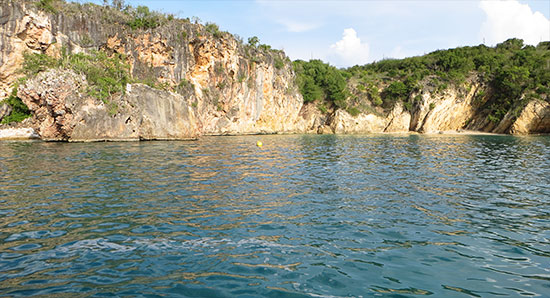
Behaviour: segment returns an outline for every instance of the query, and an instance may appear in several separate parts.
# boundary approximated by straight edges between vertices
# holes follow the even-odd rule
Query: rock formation
[[[530,102],[523,110],[520,115],[510,128],[510,133],[515,134],[545,133],[550,133],[550,103],[543,101],[536,100]]]
[[[243,45],[230,34],[221,32],[215,36],[207,31],[203,25],[182,21],[171,22],[151,30],[133,30],[122,24],[111,24],[87,16],[100,14],[102,7],[94,5],[81,6],[79,11],[54,15],[41,12],[30,4],[8,1],[1,7],[0,55],[1,65],[0,92],[4,98],[9,93],[16,79],[21,76],[24,53],[45,53],[53,57],[60,57],[62,51],[77,53],[98,49],[107,53],[124,55],[134,78],[165,86],[164,90],[153,89],[141,84],[128,84],[125,94],[118,94],[106,102],[88,96],[85,91],[87,83],[84,77],[69,70],[51,70],[29,79],[18,89],[18,96],[30,107],[37,124],[36,128],[42,139],[71,141],[96,140],[179,139],[195,138],[200,135],[243,134],[297,132],[295,125],[302,106],[302,99],[295,84],[292,65],[282,52]]]
[[[65,51],[71,54],[101,51],[110,55],[120,54],[128,65],[130,74],[137,81],[126,85],[125,92],[114,93],[108,101],[95,98],[86,92],[89,83],[84,75],[68,69],[51,69],[30,77],[19,86],[17,94],[33,113],[33,119],[24,123],[36,131],[42,139],[68,141],[180,139],[192,139],[204,135],[280,133],[339,133],[346,134],[415,131],[425,133],[465,129],[489,132],[521,134],[550,132],[550,105],[543,101],[532,101],[518,114],[509,113],[499,124],[489,121],[476,100],[480,91],[489,89],[476,76],[469,79],[466,86],[454,86],[437,91],[426,84],[408,100],[414,104],[406,107],[400,102],[388,110],[376,109],[353,116],[341,108],[321,112],[314,103],[304,105],[290,60],[280,51],[244,44],[229,33],[213,31],[206,26],[183,20],[166,22],[153,29],[133,29],[117,19],[125,17],[122,12],[95,5],[68,4],[65,13],[45,13],[26,1],[0,0],[0,98],[6,98],[20,76],[25,53],[39,53],[60,59]],[[10,113],[9,107],[0,103],[0,119]],[[163,88],[153,88],[138,82],[147,82]]]
[[[64,70],[51,70],[40,74],[34,79],[19,87],[18,93],[27,106],[34,112],[34,116],[39,124],[37,130],[41,137],[46,140],[85,141],[110,140],[158,140],[187,139],[199,137],[200,132],[200,124],[191,106],[182,95],[174,93],[157,90],[142,84],[136,84],[128,85],[126,93],[107,104],[95,98],[81,93],[79,89],[84,89],[86,82],[83,76]]]

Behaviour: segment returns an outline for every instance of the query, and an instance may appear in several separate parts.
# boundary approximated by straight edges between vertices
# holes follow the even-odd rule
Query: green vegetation
[[[284,67],[284,63],[282,59],[279,57],[275,57],[274,60],[274,65],[276,69],[282,69]]]
[[[520,111],[530,98],[542,98],[550,101],[550,42],[542,42],[536,47],[523,44],[522,39],[509,39],[493,48],[482,45],[435,51],[426,55],[402,59],[388,59],[362,66],[356,66],[346,69],[337,69],[318,60],[305,61],[295,61],[294,65],[297,76],[297,81],[305,102],[324,101],[330,106],[345,108],[349,111],[356,112],[352,107],[357,108],[361,106],[381,106],[387,110],[398,102],[402,102],[407,110],[412,110],[421,100],[419,91],[431,85],[433,92],[441,92],[450,87],[468,89],[468,78],[479,76],[485,85],[492,89],[492,92],[478,94],[475,101],[492,121],[498,122],[510,111]]]
[[[293,62],[293,65],[297,75],[297,84],[303,96],[305,102],[312,102],[318,100],[327,102],[339,108],[346,108],[346,81],[341,71],[334,67],[324,63],[319,60],[312,60],[308,62],[298,60]]]
[[[259,38],[255,36],[248,38],[248,45],[255,48],[259,43]]]
[[[212,34],[215,38],[219,38],[223,36],[223,32],[221,31],[220,30],[218,25],[214,23],[206,23],[205,27],[206,31],[207,31]]]
[[[13,88],[11,93],[9,97],[5,99],[1,102],[8,104],[12,108],[12,112],[7,116],[2,119],[2,124],[6,124],[14,122],[20,122],[27,118],[31,117],[31,113],[28,108],[17,95],[17,89],[19,85],[22,81],[18,81]]]
[[[368,89],[368,96],[371,101],[375,106],[379,106],[383,104],[383,102],[380,96],[378,89],[373,85]]]
[[[184,78],[180,80],[179,84],[178,84],[176,89],[185,89],[194,88],[192,83],[186,79]]]
[[[350,108],[346,109],[347,112],[354,117],[360,114],[360,110],[356,107],[348,107]]]
[[[239,73],[238,80],[239,83],[245,82],[243,81],[246,79],[246,75],[243,71],[243,73]]]
[[[52,13],[54,14],[58,12],[59,8],[58,8],[60,0],[38,0],[40,1],[36,2],[36,5],[38,8],[50,13]]]
[[[28,75],[36,74],[42,71],[58,66],[58,60],[49,56],[45,54],[40,54],[32,53],[34,54],[24,53],[23,72]]]
[[[178,33],[178,40],[181,44],[182,43],[187,39],[188,35],[186,31],[182,31]]]
[[[217,62],[214,67],[214,70],[216,74],[220,75],[224,73],[224,64],[223,66],[222,62]]]
[[[328,113],[328,108],[327,110],[326,106],[322,103],[317,106],[317,108],[322,112],[320,113],[324,114]]]
[[[42,71],[53,68],[71,69],[77,73],[82,74],[86,77],[88,84],[86,91],[88,95],[98,98],[106,103],[110,102],[110,98],[115,94],[121,94],[125,92],[126,83],[132,82],[129,72],[129,65],[127,64],[123,55],[117,54],[109,56],[104,52],[98,51],[93,51],[88,54],[81,53],[77,54],[68,54],[64,50],[63,53],[61,59],[55,59],[44,54],[33,53],[24,55],[23,71],[28,77],[33,76]]]
[[[89,85],[87,92],[89,95],[100,99],[105,102],[109,101],[110,97],[116,93],[123,94],[125,91],[126,84],[130,82],[129,66],[126,62],[124,56],[120,54],[115,54],[109,57],[105,52],[97,51],[93,51],[88,54],[75,54],[69,55],[65,54],[59,61],[61,67],[67,69],[71,69],[77,73],[85,75]]]
[[[144,6],[138,6],[134,13],[134,18],[128,22],[128,26],[135,30],[136,29],[153,29],[160,25],[160,15],[157,13],[151,12],[148,7]]]

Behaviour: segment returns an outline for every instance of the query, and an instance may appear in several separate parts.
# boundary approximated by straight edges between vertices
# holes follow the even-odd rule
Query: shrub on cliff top
[[[222,37],[223,33],[220,30],[218,25],[214,23],[206,23],[205,27],[206,31],[212,34],[215,38],[219,38]]]
[[[144,6],[138,6],[133,13],[134,17],[131,21],[128,22],[128,26],[135,30],[137,29],[141,29],[145,30],[149,29],[153,29],[159,26],[161,18],[159,14],[151,12],[148,7]]]
[[[259,38],[255,36],[248,38],[247,42],[249,46],[256,48],[259,43]]]

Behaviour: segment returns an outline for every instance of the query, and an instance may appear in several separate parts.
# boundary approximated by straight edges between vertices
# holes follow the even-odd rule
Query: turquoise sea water
[[[550,297],[550,137],[381,135],[367,136],[315,136],[294,136],[206,137],[196,142],[96,143],[84,144],[29,142],[0,142],[0,296],[139,297],[415,297],[426,295],[434,297]],[[264,143],[262,150],[255,146],[257,139]]]

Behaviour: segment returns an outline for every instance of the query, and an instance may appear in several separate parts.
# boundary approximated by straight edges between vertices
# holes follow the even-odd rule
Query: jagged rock
[[[317,132],[319,134],[333,134],[335,133],[333,129],[328,125],[320,125],[322,126],[318,127]]]
[[[79,92],[85,89],[86,83],[85,78],[71,71],[61,70],[52,70],[39,74],[36,78],[29,80],[19,88],[18,95],[31,110],[40,124],[37,128],[38,134],[46,140],[83,141],[116,140],[188,139],[197,137],[200,133],[199,124],[190,105],[183,96],[174,93],[153,89],[145,85],[139,84],[129,85],[126,94],[115,97],[107,104]]]
[[[325,125],[328,119],[328,115],[326,113],[324,114],[313,104],[305,104],[301,109],[298,117],[294,124],[294,132],[303,133],[318,133],[320,127]]]
[[[435,106],[437,101],[432,95],[433,92],[429,90],[424,90],[421,94],[421,101],[419,105],[415,107],[415,109],[411,116],[410,129],[412,131],[418,131],[416,132],[422,131],[423,124],[431,109],[431,108]]]
[[[513,134],[546,133],[550,133],[550,104],[547,102],[538,100],[534,100],[527,104],[520,115],[511,127],[510,132]]]
[[[147,80],[152,79],[171,88],[183,86],[179,91],[181,95],[164,91],[158,92],[148,89],[143,98],[158,96],[160,99],[145,101],[139,96],[131,99],[132,91],[120,99],[112,99],[118,107],[124,107],[132,100],[138,104],[155,104],[158,110],[154,113],[150,107],[138,107],[152,113],[144,116],[143,121],[151,124],[147,129],[135,126],[138,119],[129,111],[130,121],[126,116],[127,110],[119,109],[113,116],[105,114],[113,107],[93,100],[73,91],[86,82],[69,77],[66,85],[53,77],[27,84],[26,95],[39,123],[37,129],[42,137],[49,140],[77,140],[177,138],[200,135],[241,134],[291,132],[301,131],[296,127],[303,101],[295,82],[291,63],[282,53],[246,47],[229,34],[224,34],[214,37],[206,32],[203,25],[186,22],[172,22],[151,30],[132,30],[126,26],[105,21],[107,17],[103,18],[94,17],[106,12],[102,7],[89,5],[67,14],[49,15],[24,2],[6,1],[7,5],[0,8],[0,14],[4,23],[0,29],[0,94],[7,94],[17,77],[23,62],[23,53],[46,53],[51,56],[59,57],[63,48],[74,54],[100,48],[103,52],[124,54],[134,78]],[[179,113],[190,109],[184,126],[180,120],[173,122],[163,122],[156,118],[173,113],[171,120],[179,119]],[[275,67],[275,59],[283,64]],[[163,129],[152,124],[166,125]],[[63,77],[74,75],[58,74]],[[51,86],[60,87],[56,91]]]
[[[74,118],[74,128],[69,141],[123,140],[177,140],[194,139],[200,135],[199,124],[191,107],[183,96],[173,93],[154,89],[142,84],[128,85],[126,94],[109,104],[98,103],[88,98],[84,107],[76,109],[86,113],[77,113]]]
[[[40,74],[35,78],[20,86],[18,90],[18,96],[29,108],[32,112],[34,117],[39,124],[36,128],[39,135],[46,140],[68,140],[74,126],[72,122],[73,118],[73,111],[80,100],[81,95],[78,92],[79,86],[83,84],[84,80],[83,76],[78,75],[71,71],[63,71],[53,70]]]
[[[408,132],[410,128],[411,114],[407,111],[405,111],[403,106],[401,103],[397,103],[390,113],[386,118],[386,126],[383,132]]]
[[[441,94],[434,94],[428,90],[424,90],[420,107],[414,112],[413,123],[410,130],[427,133],[430,133],[442,131],[457,130],[464,128],[469,119],[473,117],[475,113],[474,106],[472,102],[479,87],[479,84],[473,84],[470,89],[466,94],[461,94],[460,90],[453,88],[447,89]]]
[[[33,10],[26,8],[23,4],[17,5],[10,5],[10,3],[2,3],[0,10],[0,18],[1,22],[0,31],[0,98],[5,98],[11,90],[13,83],[18,78],[22,76],[19,70],[23,62],[23,54],[26,52],[45,52],[55,40],[52,36],[50,19],[45,15]]]
[[[343,134],[377,133],[388,132],[409,132],[411,116],[409,112],[405,111],[402,104],[398,103],[387,116],[373,114],[371,113],[360,113],[359,115],[353,116],[343,110],[337,110],[329,120],[329,125],[334,133]]]
[[[333,132],[341,134],[374,133],[383,132],[386,127],[386,119],[382,117],[372,114],[360,114],[355,117],[343,110],[337,110],[330,124]]]
[[[516,120],[511,113],[499,123],[489,121],[487,115],[474,100],[480,89],[486,91],[491,87],[482,85],[483,80],[474,76],[467,79],[467,86],[452,86],[439,93],[425,83],[419,99],[408,98],[412,106],[405,111],[403,104],[397,103],[389,113],[376,106],[371,113],[362,113],[354,117],[343,110],[321,112],[314,104],[303,104],[291,63],[283,53],[247,47],[229,34],[221,33],[216,36],[206,31],[204,25],[183,21],[169,22],[151,30],[132,30],[120,23],[107,21],[117,17],[116,12],[97,5],[82,6],[66,14],[49,15],[24,1],[8,0],[0,8],[0,98],[5,98],[21,73],[24,52],[43,53],[59,58],[63,49],[73,54],[98,49],[109,55],[123,54],[133,77],[137,79],[151,79],[179,93],[155,89],[139,84],[128,85],[127,93],[113,96],[107,103],[87,96],[85,90],[87,83],[84,77],[67,70],[48,71],[28,80],[19,90],[19,95],[33,112],[32,121],[28,122],[42,138],[50,140],[84,141],[103,140],[176,139],[194,138],[201,135],[273,133],[336,133],[419,132],[434,132],[464,129],[512,133],[549,132],[545,102],[530,103]]]

